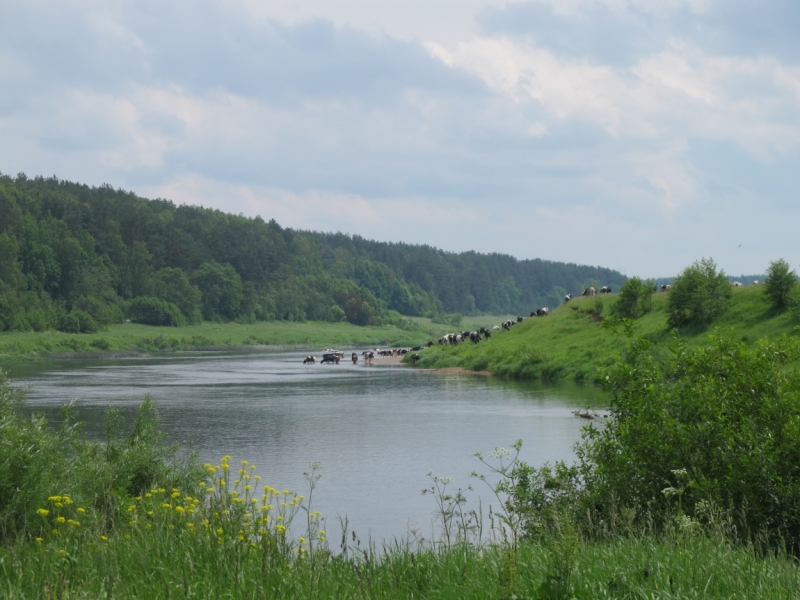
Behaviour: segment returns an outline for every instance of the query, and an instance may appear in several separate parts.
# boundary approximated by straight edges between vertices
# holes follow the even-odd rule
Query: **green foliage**
[[[784,259],[780,259],[771,262],[767,270],[767,277],[764,283],[764,294],[775,307],[783,308],[789,305],[791,301],[793,291],[798,287],[797,274]]]
[[[674,281],[669,295],[668,324],[671,328],[689,325],[707,325],[719,316],[725,309],[732,294],[730,282],[722,270],[717,272],[715,262],[710,258],[703,258],[686,268]]]
[[[132,322],[153,325],[179,327],[186,324],[186,319],[180,310],[175,304],[152,297],[140,296],[131,301],[127,310],[128,315]]]
[[[39,414],[25,419],[18,413],[24,397],[11,389],[5,374],[0,370],[0,461],[0,545],[41,534],[42,518],[36,511],[48,505],[48,497],[57,494],[70,497],[75,504],[92,510],[101,516],[104,530],[126,521],[126,498],[154,485],[171,486],[179,482],[183,484],[196,481],[199,475],[197,467],[190,464],[181,466],[173,462],[177,447],[164,444],[158,428],[158,416],[151,399],[146,397],[129,432],[117,413],[109,412],[106,445],[85,442],[75,421],[75,406],[64,407],[62,425],[53,430]]]
[[[796,339],[782,338],[774,342],[761,341],[753,349],[724,337],[714,336],[709,347],[691,350],[679,346],[672,357],[654,353],[650,342],[634,339],[621,360],[602,377],[610,396],[611,417],[603,427],[586,429],[584,444],[578,450],[588,503],[603,510],[625,509],[663,526],[676,511],[701,523],[711,508],[724,512],[740,537],[747,540],[766,533],[774,544],[781,540],[794,545],[800,540],[800,522],[793,517],[800,509],[800,447],[796,443],[800,430],[800,372],[790,366],[800,358],[800,344]]]
[[[614,306],[613,313],[620,318],[636,319],[652,309],[652,296],[654,292],[653,286],[646,283],[638,277],[633,277],[623,284],[620,290],[618,299]]]
[[[153,297],[177,305],[189,324],[206,320],[252,322],[257,320],[320,321],[338,322],[343,317],[353,323],[378,323],[387,308],[409,316],[430,316],[456,312],[474,315],[488,312],[526,314],[533,308],[558,305],[566,289],[575,292],[587,278],[619,286],[625,279],[620,273],[606,269],[536,260],[519,261],[509,256],[443,252],[433,247],[380,243],[353,236],[292,231],[270,222],[162,201],[150,201],[108,186],[92,188],[52,178],[0,177],[0,293],[10,301],[3,308],[2,326],[12,330],[43,330],[57,326],[59,310],[87,312],[101,327],[120,321],[123,302],[139,297]],[[30,310],[26,294],[36,295],[36,306]],[[46,306],[40,294],[48,296],[51,306]]]
[[[198,287],[202,295],[202,307],[203,317],[208,320],[234,320],[239,313],[239,308],[243,299],[243,288],[241,279],[231,264],[220,264],[215,261],[211,261],[200,266],[192,275],[192,283]]]
[[[156,272],[153,278],[153,292],[154,296],[166,302],[176,305],[189,324],[196,324],[200,322],[202,317],[201,310],[201,293],[198,287],[191,284],[189,278],[182,269],[166,267]]]
[[[91,315],[84,311],[80,310],[74,310],[70,312],[63,312],[59,319],[58,326],[59,331],[69,333],[93,333],[98,331],[99,327],[97,323]]]

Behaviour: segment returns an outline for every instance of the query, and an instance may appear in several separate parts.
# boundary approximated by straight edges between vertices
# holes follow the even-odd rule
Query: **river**
[[[224,455],[254,463],[265,484],[306,494],[308,486],[302,475],[312,461],[320,462],[322,475],[314,494],[314,508],[323,512],[333,535],[337,515],[348,517],[350,526],[363,539],[391,539],[415,530],[428,538],[435,506],[433,499],[420,493],[430,483],[426,475],[455,478],[453,486],[481,485],[468,475],[482,466],[472,454],[510,446],[519,438],[524,442],[521,458],[533,465],[574,457],[573,448],[586,421],[572,414],[578,408],[603,406],[602,393],[593,386],[508,382],[477,376],[440,374],[377,361],[372,365],[302,365],[303,354],[296,352],[221,353],[216,351],[125,359],[62,360],[5,365],[14,386],[27,385],[26,409],[44,412],[53,423],[58,421],[61,405],[77,399],[78,413],[89,437],[102,439],[105,409],[112,404],[130,418],[148,392],[159,407],[162,427],[170,440],[187,443],[203,461],[215,463]],[[479,487],[471,496],[474,506],[479,492],[485,509],[492,499]]]

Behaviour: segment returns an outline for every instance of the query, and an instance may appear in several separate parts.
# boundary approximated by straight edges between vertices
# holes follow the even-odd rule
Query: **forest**
[[[206,321],[344,321],[359,325],[377,325],[402,315],[444,319],[453,314],[525,314],[535,307],[560,304],[566,292],[579,293],[587,284],[620,286],[627,278],[612,269],[540,260],[519,260],[509,255],[447,252],[431,246],[371,241],[356,235],[300,231],[282,227],[277,223],[197,206],[177,205],[165,199],[147,199],[109,185],[95,187],[51,178],[0,175],[0,330],[91,332],[126,319],[144,324],[178,326]]]

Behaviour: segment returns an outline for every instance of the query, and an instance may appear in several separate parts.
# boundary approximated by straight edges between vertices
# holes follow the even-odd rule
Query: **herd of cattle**
[[[373,359],[377,356],[383,358],[404,356],[409,352],[415,352],[423,349],[422,345],[413,348],[373,349],[364,351],[360,354],[364,364],[371,364]],[[323,353],[320,364],[339,364],[345,357],[345,352],[334,349],[326,349]],[[303,364],[315,364],[317,361],[316,356],[310,355],[303,360]],[[359,362],[359,355],[355,352],[351,352],[350,359],[354,365]],[[415,362],[420,359],[420,354],[413,354],[411,359]],[[429,342],[428,346],[433,345],[433,342]]]
[[[507,320],[500,324],[491,328],[482,327],[475,331],[467,331],[446,334],[437,340],[439,345],[456,345],[462,342],[469,341],[476,344],[483,340],[490,339],[493,332],[507,331],[525,319],[521,315],[514,320]],[[417,352],[423,349],[422,345],[413,348],[373,349],[364,351],[360,354],[364,364],[371,364],[374,357],[403,357],[409,352],[414,352],[411,357],[414,363],[421,358]],[[346,357],[344,352],[335,349],[326,349],[322,356],[321,364],[337,364]],[[549,315],[549,310],[547,306],[531,311],[530,317],[543,317]],[[595,287],[588,287],[583,290],[582,296],[597,296],[597,291]],[[304,359],[303,364],[316,364],[316,357],[309,355]],[[612,294],[611,286],[604,286],[600,288],[599,294]],[[662,284],[659,288],[661,292],[670,292],[671,284]],[[357,364],[360,356],[354,351],[350,357],[353,364]],[[744,287],[741,282],[735,281],[731,283],[733,287]],[[572,294],[565,294],[564,303],[569,302],[572,298]],[[429,341],[427,347],[433,346],[435,342]],[[753,285],[758,285],[760,281],[754,281]]]

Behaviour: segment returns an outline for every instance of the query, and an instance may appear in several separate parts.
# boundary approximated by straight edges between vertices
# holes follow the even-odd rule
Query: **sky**
[[[356,234],[373,239],[427,244],[451,251],[471,250],[611,267],[631,276],[670,277],[701,257],[712,257],[729,275],[763,273],[770,261],[783,257],[800,271],[800,2],[725,0],[383,0],[376,2],[353,0],[0,0],[0,173],[24,173],[131,190],[141,195],[275,220],[285,227]]]

